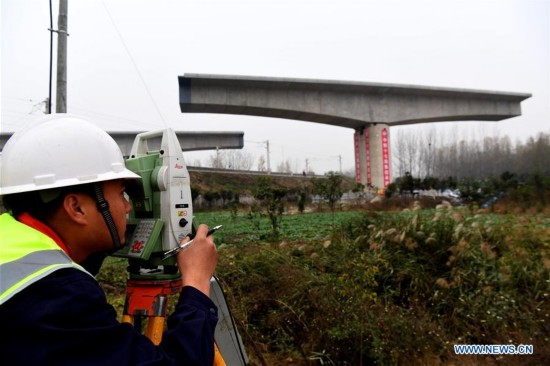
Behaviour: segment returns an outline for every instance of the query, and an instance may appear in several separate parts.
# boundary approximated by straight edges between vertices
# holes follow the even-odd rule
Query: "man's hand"
[[[217,262],[218,253],[212,236],[207,236],[208,229],[207,225],[201,224],[197,229],[194,241],[187,249],[178,253],[177,258],[179,270],[182,275],[183,286],[192,286],[209,296],[210,292],[210,280],[214,273]],[[188,236],[179,244],[181,245],[190,240]]]

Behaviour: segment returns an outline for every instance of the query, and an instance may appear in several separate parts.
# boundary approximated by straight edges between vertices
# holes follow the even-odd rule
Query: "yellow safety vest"
[[[8,213],[0,215],[0,305],[25,288],[55,271],[64,268],[74,268],[90,274],[85,269],[76,263],[56,244],[54,240],[41,232],[17,221]]]

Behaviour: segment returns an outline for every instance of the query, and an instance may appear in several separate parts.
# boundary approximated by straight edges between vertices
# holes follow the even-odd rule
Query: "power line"
[[[2,95],[1,98],[4,99],[11,99],[19,101],[35,103],[38,101],[36,100],[25,98],[17,97]]]
[[[144,86],[146,90],[164,125],[168,127],[166,122],[162,114],[151,93],[138,67],[122,37],[122,36],[111,15],[104,1],[102,2],[104,7],[113,26],[116,31],[118,36],[126,51],[136,71]]]
[[[71,106],[71,110],[80,111],[84,112],[87,114],[96,115],[96,116],[108,119],[116,120],[118,122],[125,121],[130,124],[135,127],[134,125],[137,123],[146,123],[148,122],[128,118],[126,117],[122,117],[105,113],[103,113],[87,109],[84,108]]]

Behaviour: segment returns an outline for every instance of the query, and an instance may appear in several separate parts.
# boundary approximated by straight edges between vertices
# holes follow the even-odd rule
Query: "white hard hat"
[[[53,114],[40,119],[27,127],[13,134],[3,148],[0,178],[0,195],[4,195],[84,184],[109,180],[129,178],[135,179],[140,177],[125,167],[124,160],[119,147],[112,137],[103,130],[91,122],[81,117],[67,114]]]

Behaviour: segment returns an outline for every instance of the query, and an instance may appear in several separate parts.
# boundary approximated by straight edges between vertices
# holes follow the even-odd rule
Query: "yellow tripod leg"
[[[161,341],[164,325],[164,317],[149,317],[148,322],[145,334],[155,345],[159,345]],[[227,366],[216,343],[214,343],[214,366]],[[133,316],[129,315],[123,315],[122,322],[133,324]]]
[[[124,314],[122,317],[122,322],[127,323],[133,324],[133,317],[130,315]]]
[[[215,350],[214,359],[214,366],[226,366],[226,364],[222,356],[216,343],[214,343],[214,352]]]
[[[159,288],[158,283],[153,283],[154,286],[145,286],[146,282],[136,281],[129,281],[127,288],[127,293],[125,310],[128,314],[123,314],[122,318],[122,322],[134,324],[134,316],[129,314],[134,314],[136,309],[141,311],[145,309],[150,311],[145,312],[148,314],[166,315],[166,306],[159,313],[153,309],[150,299],[155,298],[159,294],[163,295],[172,294],[174,289],[179,288],[179,281],[174,281],[168,282]],[[162,339],[163,330],[165,321],[165,316],[148,316],[147,325],[145,334],[155,345],[159,345]],[[214,366],[227,366],[216,343],[214,343]]]
[[[163,330],[164,324],[164,317],[149,317],[147,326],[145,334],[155,345],[159,345],[162,339]]]

